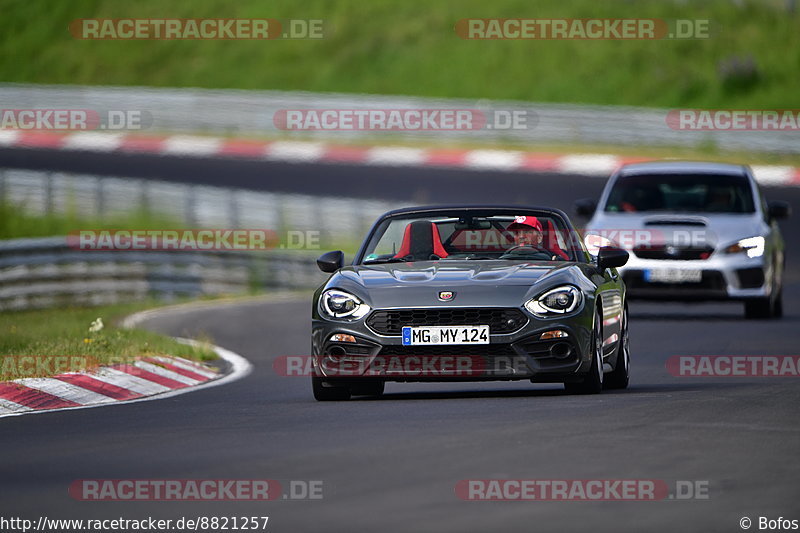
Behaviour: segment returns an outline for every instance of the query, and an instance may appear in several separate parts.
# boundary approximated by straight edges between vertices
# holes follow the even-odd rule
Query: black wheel
[[[351,395],[349,387],[335,386],[323,386],[323,382],[322,378],[316,377],[312,377],[312,387],[314,398],[318,401],[338,401],[349,400]]]
[[[385,385],[385,381],[368,381],[366,382],[357,384],[350,387],[350,393],[354,396],[380,396],[384,393]]]
[[[591,342],[591,346],[593,351],[591,368],[582,381],[575,383],[564,383],[566,391],[571,394],[596,394],[601,392],[603,388],[603,373],[602,350],[603,341],[602,332],[602,318],[600,314],[596,312],[594,319],[594,324]]]
[[[627,388],[629,383],[630,363],[630,353],[628,327],[628,313],[627,308],[623,311],[621,328],[620,339],[617,349],[615,367],[613,371],[604,377],[604,387],[608,389],[623,389]]]
[[[773,310],[773,317],[779,318],[783,317],[783,310],[782,293],[782,289],[778,294],[775,300]]]
[[[769,298],[760,298],[745,301],[745,317],[748,319],[766,319],[772,317],[772,304]]]
[[[770,297],[753,299],[745,301],[745,317],[748,319],[762,319],[779,318],[783,316],[782,291],[782,287],[777,283],[773,276],[772,289]]]

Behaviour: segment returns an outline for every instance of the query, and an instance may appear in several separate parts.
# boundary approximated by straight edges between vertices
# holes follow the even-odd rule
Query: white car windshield
[[[706,213],[754,213],[753,197],[749,181],[745,176],[705,174],[655,174],[653,175],[641,175],[619,176],[610,192],[605,208],[606,212],[630,213],[660,211],[672,211]]]

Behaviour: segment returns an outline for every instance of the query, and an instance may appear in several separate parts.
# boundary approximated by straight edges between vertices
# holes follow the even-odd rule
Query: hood
[[[391,307],[446,305],[463,307],[472,306],[519,306],[537,283],[560,273],[567,275],[571,268],[577,268],[574,263],[525,262],[484,260],[480,261],[433,261],[349,266],[342,269],[328,281],[327,287],[338,287],[356,293],[374,308]],[[439,291],[451,291],[456,294],[451,301],[443,302],[438,299]]]
[[[707,244],[715,248],[728,245],[744,238],[765,234],[767,227],[763,220],[757,213],[747,214],[724,214],[654,213],[631,214],[599,213],[587,226],[587,232],[597,232],[627,249],[631,249],[634,245],[648,241],[652,244],[668,244],[680,246],[686,246],[693,243],[700,244]]]

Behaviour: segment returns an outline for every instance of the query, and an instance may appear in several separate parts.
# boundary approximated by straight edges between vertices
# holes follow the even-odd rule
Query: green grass
[[[112,214],[104,217],[83,215],[75,210],[69,210],[65,213],[35,214],[25,210],[24,206],[0,201],[0,240],[7,239],[64,236],[72,232],[89,229],[94,230],[127,230],[189,229],[186,224],[170,216],[143,210],[137,210],[127,213]],[[277,240],[268,244],[278,249],[294,249],[298,244],[292,241],[288,232],[292,227],[275,229]],[[360,241],[337,243],[353,254],[358,248]],[[338,244],[323,240],[318,243],[320,251],[330,249]],[[215,229],[198,227],[192,229]]]
[[[137,229],[180,228],[184,227],[177,220],[170,217],[141,210],[125,214],[118,214],[105,217],[87,216],[81,214],[75,210],[69,210],[65,213],[33,214],[25,210],[23,206],[13,204],[9,202],[0,202],[0,239],[29,238],[67,235],[69,232],[88,229],[96,230],[133,228]]]
[[[169,337],[144,330],[119,328],[114,323],[135,311],[154,307],[154,302],[139,302],[100,307],[39,310],[0,313],[0,380],[8,380],[26,377],[42,377],[59,373],[56,365],[61,365],[61,371],[74,371],[106,364],[126,362],[140,356],[165,355],[174,355],[197,360],[209,360],[217,358],[216,354],[208,347],[197,348],[181,344]],[[105,326],[99,332],[89,332],[90,325],[96,318],[101,318]],[[30,359],[23,362],[20,357],[33,356],[33,364]]]
[[[0,81],[17,82],[331,91],[493,99],[673,107],[760,108],[796,106],[800,75],[800,13],[787,13],[784,0],[709,0],[694,2],[662,0],[574,0],[568,3],[561,0],[449,0],[434,2],[427,0],[322,0],[294,1],[151,0],[123,3],[116,0],[85,0],[77,2],[50,2],[31,0],[4,0],[2,4]],[[74,39],[67,30],[69,21],[80,18],[306,18],[325,19],[331,36],[320,40],[95,41]],[[547,40],[461,40],[453,29],[459,19],[472,17],[545,18],[615,18],[710,19],[712,38],[693,40]],[[754,60],[755,73],[725,74],[727,64]]]

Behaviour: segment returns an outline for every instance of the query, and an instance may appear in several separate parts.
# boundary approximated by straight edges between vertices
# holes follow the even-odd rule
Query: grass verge
[[[155,303],[151,301],[87,308],[73,308],[4,312],[0,313],[0,381],[31,377],[44,377],[64,372],[88,369],[98,366],[126,362],[140,356],[175,355],[194,360],[210,360],[218,358],[210,347],[198,348],[182,344],[167,336],[139,329],[123,329],[117,325],[117,321],[134,312],[154,307]],[[90,331],[90,327],[100,317],[103,327],[97,331]]]
[[[0,47],[7,60],[0,63],[0,80],[11,82],[294,90],[386,94],[669,107],[708,107],[734,109],[794,107],[800,79],[799,11],[789,12],[787,0],[708,0],[701,2],[657,0],[572,0],[494,0],[445,0],[433,3],[427,0],[310,0],[300,3],[292,1],[151,0],[123,3],[113,0],[85,0],[81,2],[3,2]],[[73,37],[68,30],[71,21],[86,18],[234,18],[323,19],[328,33],[321,39],[233,40],[84,40]],[[568,19],[606,18],[708,21],[709,38],[605,40],[556,39],[550,40],[464,40],[455,33],[455,23],[464,18],[505,18]]]
[[[26,211],[23,205],[16,205],[6,201],[0,201],[0,239],[28,238],[56,236],[62,236],[74,231],[89,229],[96,230],[129,229],[140,229],[144,230],[169,228],[174,229],[179,229],[183,227],[177,220],[167,216],[156,214],[143,210],[134,211],[123,214],[113,214],[106,217],[99,217],[82,215],[77,210],[69,209],[64,213],[56,212],[44,214],[37,214]]]

